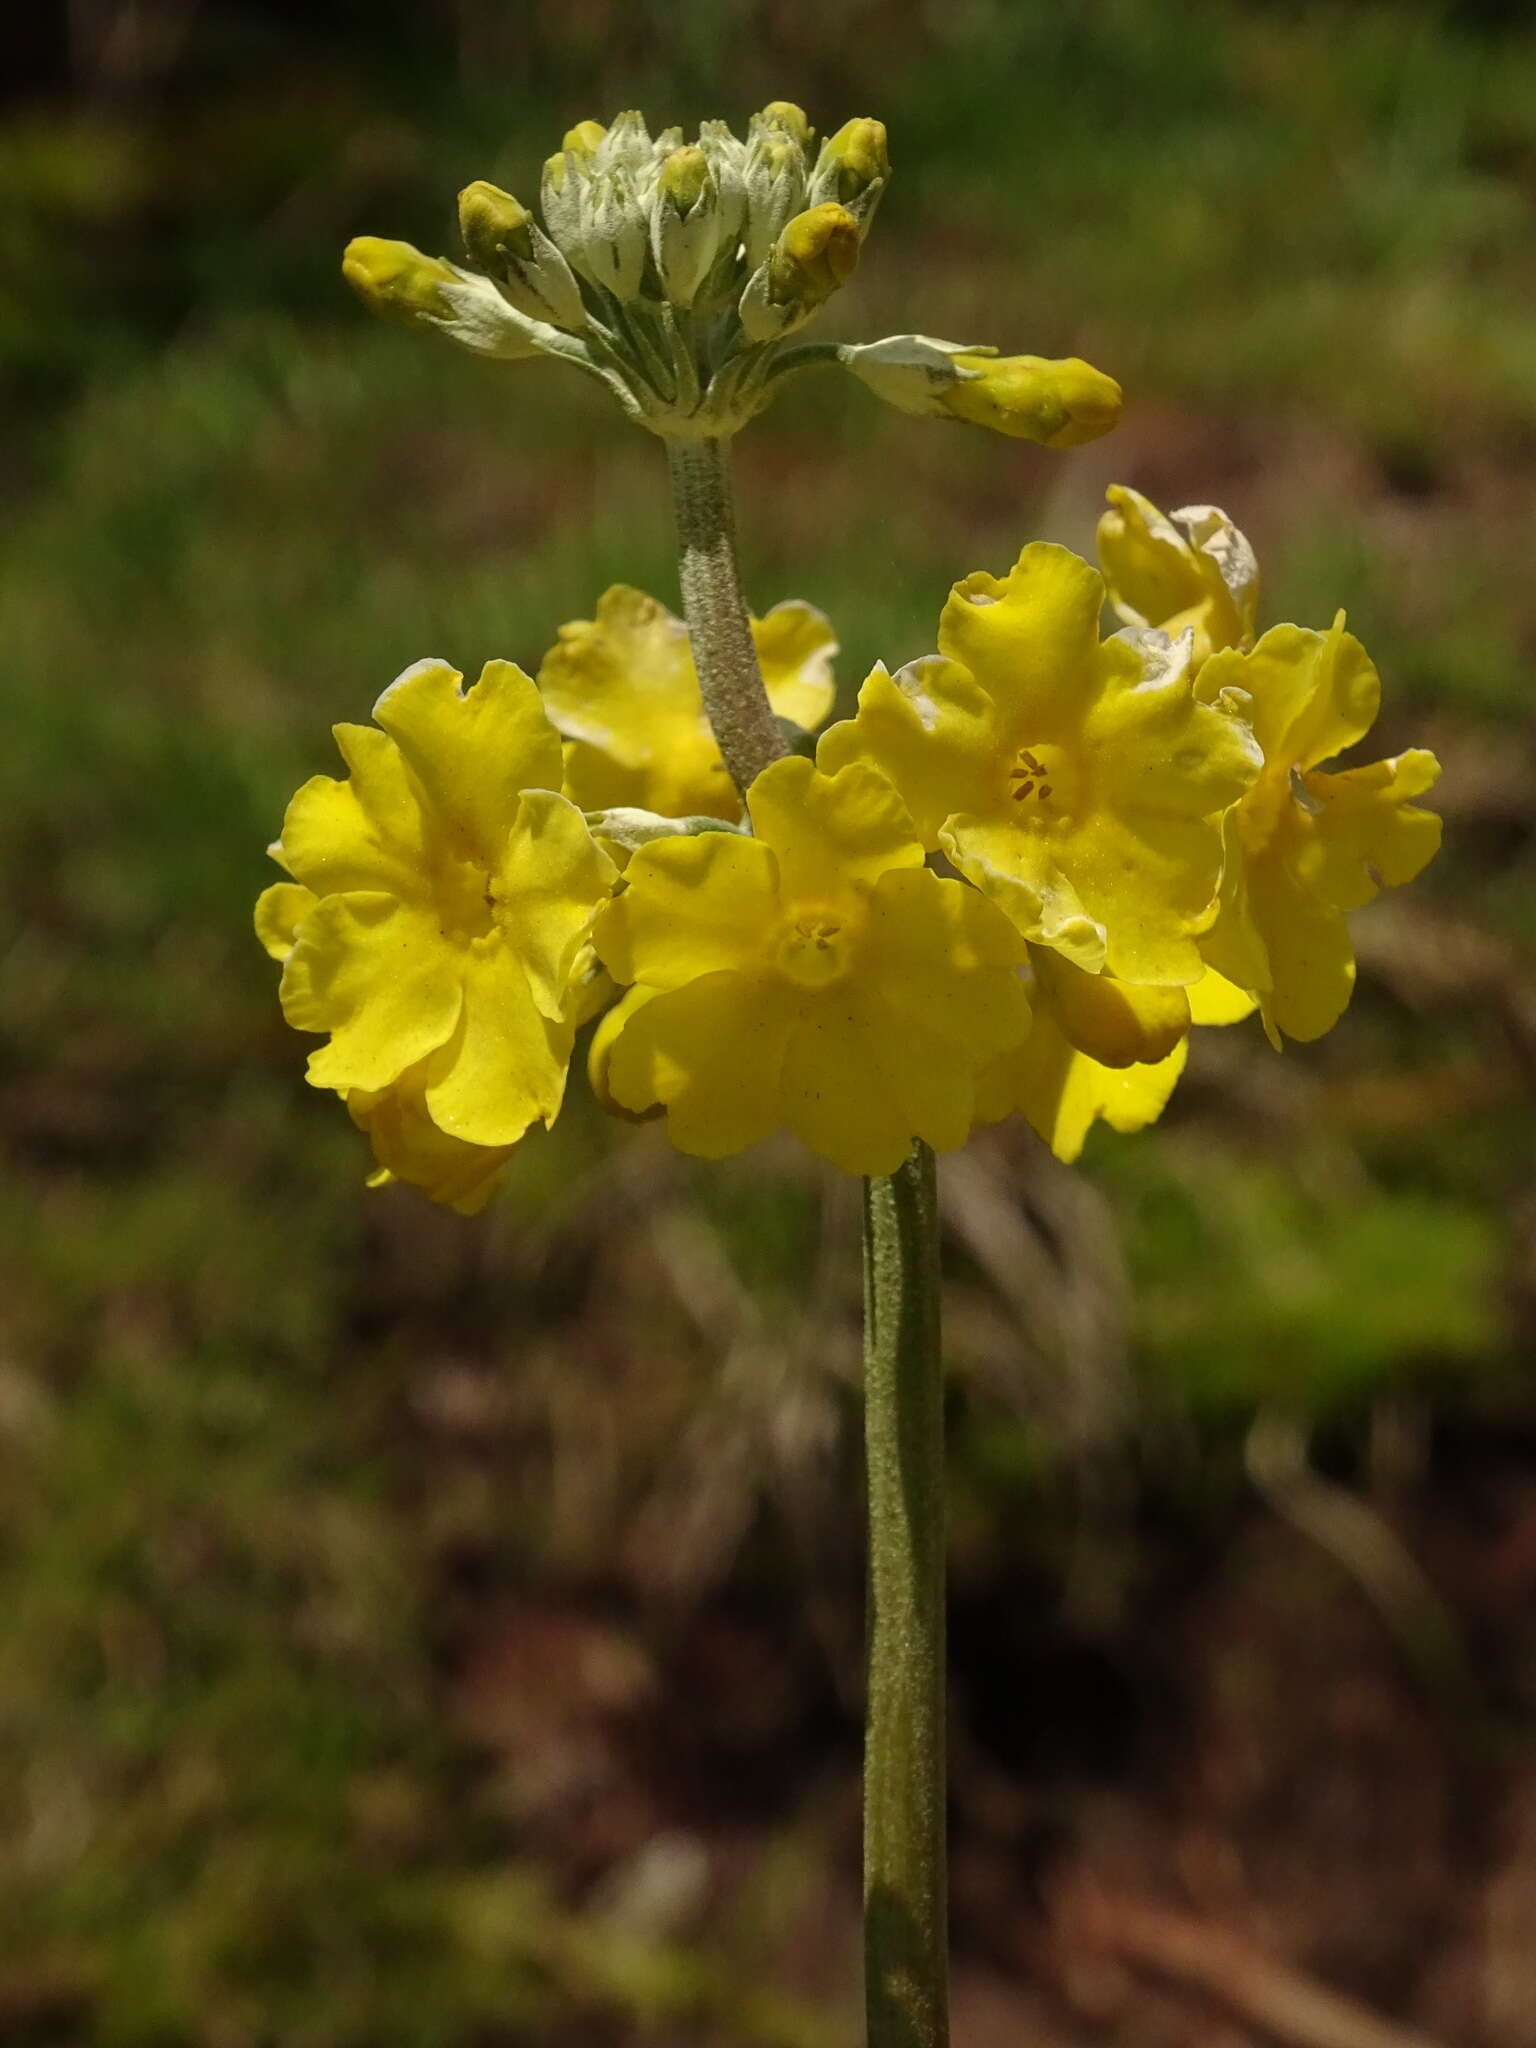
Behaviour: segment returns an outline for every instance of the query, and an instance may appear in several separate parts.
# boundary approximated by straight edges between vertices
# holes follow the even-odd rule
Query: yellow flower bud
[[[859,234],[853,217],[842,205],[828,202],[800,213],[786,225],[768,259],[770,297],[778,304],[803,303],[810,307],[819,306],[854,273],[859,258]]]
[[[471,184],[460,193],[458,204],[460,231],[466,253],[474,266],[490,275],[501,275],[512,256],[526,262],[533,254],[531,228],[533,216],[516,198],[482,179]]]
[[[704,151],[695,144],[673,150],[663,164],[659,176],[659,188],[681,213],[687,213],[704,194],[710,183],[710,170]]]
[[[802,324],[850,277],[857,266],[860,242],[859,228],[850,211],[830,201],[800,213],[788,223],[743,294],[740,311],[743,325],[751,340],[779,338]]]
[[[562,151],[586,158],[592,157],[607,133],[606,126],[595,120],[588,119],[577,124],[566,132],[562,141]]]
[[[428,257],[407,242],[365,236],[352,239],[343,254],[343,277],[368,307],[377,314],[410,325],[446,317],[449,311],[440,294],[441,285],[455,282],[456,273],[445,260]]]
[[[796,104],[786,101],[774,101],[766,104],[758,118],[764,125],[778,128],[803,148],[808,147],[814,132],[804,111]]]
[[[1117,423],[1123,402],[1120,385],[1079,358],[1052,360],[1029,356],[1000,357],[960,354],[953,358],[957,370],[970,373],[942,392],[940,403],[946,415],[1050,447],[1070,447],[1087,443],[1108,432]]]
[[[485,181],[476,181],[459,194],[459,220],[463,244],[472,264],[504,286],[509,301],[527,316],[578,333],[588,324],[579,289],[563,255],[516,198]]]
[[[823,144],[809,191],[813,201],[835,201],[850,209],[865,232],[891,171],[884,123],[872,118],[860,117],[850,120]]]
[[[717,258],[726,222],[721,205],[721,193],[705,150],[695,144],[672,151],[661,165],[651,220],[651,247],[656,269],[666,296],[676,306],[691,304]]]

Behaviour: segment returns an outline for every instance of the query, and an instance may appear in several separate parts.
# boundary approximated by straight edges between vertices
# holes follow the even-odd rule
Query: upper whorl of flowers
[[[705,121],[691,143],[674,127],[652,137],[640,112],[622,112],[608,127],[589,119],[570,129],[543,169],[538,212],[484,180],[460,194],[459,215],[466,265],[425,255],[405,243],[361,236],[347,246],[343,274],[373,310],[409,324],[435,328],[474,353],[511,360],[543,354],[558,357],[604,382],[634,420],[665,436],[733,434],[768,403],[783,372],[813,359],[839,362],[878,395],[907,412],[964,420],[1055,446],[1088,440],[1112,427],[1121,405],[1118,385],[1078,359],[1002,358],[993,348],[904,335],[862,347],[783,349],[851,275],[891,174],[884,124],[868,116],[851,119],[819,145],[802,109],[781,100],[751,116],[744,140],[721,120]]]

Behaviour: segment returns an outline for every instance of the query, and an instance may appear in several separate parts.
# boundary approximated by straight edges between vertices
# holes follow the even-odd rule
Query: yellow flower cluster
[[[599,1099],[626,1117],[664,1113],[672,1142],[698,1156],[725,1156],[785,1126],[842,1169],[891,1172],[917,1136],[940,1150],[960,1146],[975,1126],[1021,1112],[1063,1158],[1075,1157],[1096,1118],[1130,1131],[1158,1116],[1182,1069],[1191,1025],[1231,1024],[1257,1008],[1272,1040],[1317,1038],[1346,1007],[1355,971],[1345,913],[1419,872],[1438,847],[1439,820],[1414,804],[1437,774],[1425,751],[1339,771],[1321,765],[1365,735],[1379,707],[1378,673],[1340,618],[1325,632],[1281,624],[1256,639],[1257,572],[1249,543],[1215,507],[1164,514],[1118,486],[1099,529],[1101,571],[1054,544],[1028,545],[1005,577],[974,573],[955,585],[940,617],[935,655],[865,680],[853,715],[759,775],[741,806],[705,720],[686,627],[638,590],[610,589],[593,618],[564,626],[534,680],[493,661],[470,690],[441,662],[409,669],[378,701],[374,727],[337,727],[348,779],[315,778],[295,795],[273,853],[292,878],[262,894],[257,931],[282,966],[282,1007],[296,1028],[328,1034],[308,1078],[339,1093],[372,1142],[379,1169],[465,1211],[480,1206],[524,1131],[559,1111],[577,1027],[602,1010],[588,1066]],[[774,712],[807,737],[831,711],[833,632],[811,606],[786,602],[752,625]],[[1102,634],[1105,595],[1126,624]]]

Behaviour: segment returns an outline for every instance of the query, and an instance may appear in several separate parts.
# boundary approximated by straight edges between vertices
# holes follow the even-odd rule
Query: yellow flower
[[[1022,1113],[1060,1160],[1075,1162],[1094,1122],[1103,1118],[1115,1131],[1130,1134],[1158,1119],[1187,1063],[1187,1024],[1218,1025],[1239,1021],[1255,1008],[1253,999],[1210,971],[1187,991],[1124,991],[1129,998],[1178,994],[1185,1007],[1185,1030],[1172,1040],[1156,1028],[1150,1011],[1143,1010],[1143,1052],[1137,1059],[1097,1059],[1075,1042],[1082,1017],[1070,989],[1064,1000],[1060,983],[1036,975],[1033,1029],[1024,1045],[992,1062],[978,1085],[978,1121],[997,1122],[1015,1111]],[[1052,956],[1036,953],[1031,957],[1036,969]]]
[[[1343,772],[1324,772],[1317,765],[1358,742],[1374,723],[1381,693],[1378,672],[1340,613],[1327,633],[1286,625],[1270,629],[1247,655],[1232,649],[1212,655],[1197,684],[1202,698],[1234,687],[1250,694],[1254,729],[1264,753],[1264,773],[1226,819],[1226,862],[1218,920],[1202,942],[1204,956],[1230,980],[1258,994],[1265,1027],[1277,1047],[1283,1034],[1302,1040],[1317,1039],[1337,1021],[1352,993],[1356,968],[1345,913],[1372,900],[1382,886],[1402,884],[1417,875],[1439,848],[1441,820],[1412,802],[1434,785],[1440,769],[1433,753],[1420,749]]]
[[[742,816],[739,796],[727,773],[705,714],[686,625],[656,600],[620,584],[599,599],[596,619],[564,624],[538,675],[548,714],[567,739],[564,788],[583,811],[636,806],[668,817],[715,816],[734,823]],[[806,603],[786,600],[751,625],[773,712],[810,731],[821,725],[834,699],[831,660],[838,646],[825,616]]]
[[[335,727],[349,778],[313,777],[292,800],[273,854],[296,880],[267,889],[256,907],[257,934],[283,964],[280,1000],[291,1025],[330,1036],[308,1061],[310,1082],[342,1093],[373,1135],[383,1164],[413,1180],[394,1161],[422,1143],[418,1113],[446,1137],[477,1148],[510,1148],[535,1119],[551,1122],[561,1103],[574,1028],[580,950],[616,872],[576,809],[553,789],[561,773],[560,745],[531,680],[512,664],[492,661],[467,693],[457,671],[426,661],[402,674],[374,707],[378,727]]]
[[[1175,637],[1187,627],[1193,632],[1193,665],[1197,670],[1212,652],[1226,647],[1252,647],[1259,592],[1258,564],[1250,543],[1223,511],[1213,506],[1188,506],[1166,517],[1150,500],[1128,487],[1116,485],[1108,489],[1109,509],[1100,518],[1097,537],[1099,560],[1111,602],[1122,621],[1132,626],[1159,627]]]
[[[940,654],[891,676],[878,669],[863,685],[856,719],[831,727],[818,748],[818,764],[829,771],[860,758],[885,771],[908,804],[927,848],[942,847],[960,871],[997,902],[1026,938],[1096,975],[1105,968],[1128,983],[1189,984],[1203,972],[1196,938],[1213,916],[1221,863],[1220,814],[1254,782],[1261,759],[1237,698],[1219,693],[1199,702],[1187,672],[1188,642],[1145,631],[1098,637],[1104,585],[1094,569],[1063,548],[1044,543],[1027,546],[1006,579],[975,573],[955,586],[939,624]]]
[[[469,1144],[444,1132],[432,1121],[425,1098],[429,1062],[423,1061],[385,1089],[346,1091],[346,1107],[355,1124],[368,1135],[378,1167],[367,1183],[377,1187],[398,1179],[463,1215],[477,1214],[487,1204],[516,1145],[492,1146]]]
[[[636,984],[604,1029],[603,1085],[617,1103],[633,1113],[664,1104],[669,1134],[679,1149],[711,1158],[734,1153],[786,1123],[812,1149],[851,1173],[889,1173],[905,1158],[914,1135],[942,1150],[962,1145],[974,1121],[976,1074],[1027,1033],[1030,1007],[1016,971],[1025,949],[1008,922],[976,892],[927,871],[911,820],[886,778],[859,763],[827,777],[802,758],[786,758],[761,773],[748,796],[755,838],[718,832],[654,842],[635,853],[624,890],[597,921],[593,945],[616,979]]]

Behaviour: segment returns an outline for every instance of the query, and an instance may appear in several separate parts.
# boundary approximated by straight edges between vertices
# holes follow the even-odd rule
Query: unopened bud
[[[475,182],[459,195],[459,221],[465,249],[472,263],[503,286],[512,304],[529,317],[578,333],[588,324],[578,285],[562,254],[519,200],[483,180]]]
[[[721,223],[718,188],[704,150],[695,144],[672,151],[660,171],[651,220],[651,244],[656,268],[669,302],[680,307],[690,305],[712,266],[719,248]]]
[[[516,198],[485,181],[476,181],[459,193],[458,208],[460,231],[466,253],[474,266],[492,276],[501,276],[510,261],[526,262],[532,258],[532,215]]]
[[[823,144],[810,184],[809,197],[813,203],[833,201],[845,206],[858,222],[861,232],[866,232],[891,173],[885,125],[876,119],[860,117],[850,120]]]
[[[342,276],[372,312],[411,326],[448,317],[449,308],[440,295],[443,284],[455,282],[456,273],[446,261],[426,256],[409,243],[367,236],[354,238],[343,253]]]
[[[751,340],[778,339],[803,323],[849,278],[857,266],[860,238],[856,221],[843,206],[828,202],[801,213],[789,222],[745,290],[740,307],[743,325]]]
[[[745,261],[750,274],[763,263],[784,227],[805,206],[806,170],[804,153],[798,143],[776,131],[756,134],[748,152],[744,173],[746,194]]]
[[[567,130],[562,140],[562,152],[589,159],[594,155],[608,132],[604,124],[588,118]]]
[[[794,103],[786,101],[772,101],[765,106],[755,120],[768,127],[776,128],[803,149],[809,148],[814,132],[803,109]]]
[[[679,213],[688,213],[704,195],[712,183],[709,166],[703,150],[696,144],[674,150],[663,163],[658,180],[659,189]]]
[[[638,295],[647,256],[649,223],[635,201],[630,183],[623,171],[599,173],[582,185],[579,250],[569,252],[589,277],[621,301],[629,302]]]
[[[1031,356],[995,357],[961,354],[954,359],[957,369],[968,373],[944,395],[943,410],[952,417],[1054,448],[1078,446],[1098,438],[1116,426],[1123,405],[1120,385],[1079,358],[1051,360]]]
[[[632,183],[641,180],[654,164],[655,154],[652,141],[643,116],[638,110],[631,109],[618,114],[608,128],[596,153],[593,168],[598,172],[622,172]]]
[[[459,269],[444,260],[426,257],[409,244],[370,237],[354,238],[343,255],[343,276],[371,310],[407,325],[432,327],[473,353],[510,361],[544,353],[554,338],[551,328],[515,310],[491,280]]]
[[[588,159],[574,152],[558,152],[547,159],[543,167],[540,201],[548,234],[570,259],[579,248],[581,229],[581,195],[590,173]]]
[[[1002,358],[989,349],[952,343],[921,335],[905,335],[839,350],[839,361],[887,403],[917,416],[960,419],[1053,447],[1074,446],[1097,438],[1116,424],[1123,399],[1118,384],[1079,359],[1050,360],[1025,356]]]
[[[747,213],[746,170],[749,150],[733,133],[725,121],[713,120],[700,124],[699,142],[716,185],[721,219],[719,242],[722,252],[728,245],[733,255],[741,237]]]

